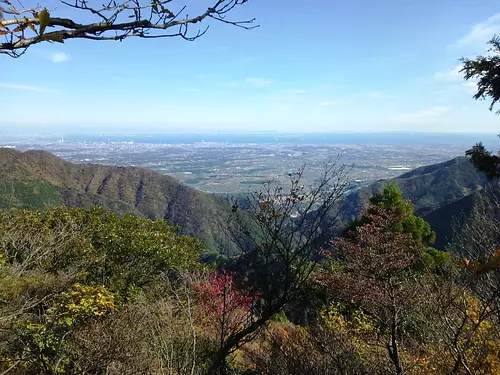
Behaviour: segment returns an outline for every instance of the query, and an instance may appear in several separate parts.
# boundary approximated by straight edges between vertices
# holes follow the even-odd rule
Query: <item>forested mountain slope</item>
[[[358,190],[349,196],[346,203],[350,214],[355,215],[362,207],[364,202],[375,193],[379,191],[383,186],[389,183],[396,183],[403,193],[405,199],[410,199],[414,205],[416,214],[423,216],[439,208],[456,201],[480,189],[487,183],[487,178],[483,174],[476,171],[468,159],[464,157],[458,157],[445,162],[418,168],[393,179],[377,181],[369,186]]]
[[[377,181],[369,186],[358,190],[347,197],[345,204],[345,216],[348,221],[357,215],[363,207],[365,201],[375,193],[379,192],[385,184],[396,183],[403,193],[404,198],[411,200],[414,205],[416,214],[428,221],[436,232],[436,247],[443,249],[451,237],[451,227],[453,223],[453,218],[470,214],[474,200],[473,196],[477,195],[488,182],[484,174],[476,171],[470,161],[464,157],[458,157],[445,162],[418,168],[393,179]]]
[[[179,225],[181,232],[201,239],[207,243],[209,249],[224,253],[235,250],[223,231],[227,221],[225,214],[227,206],[220,200],[182,184],[174,178],[143,168],[70,163],[44,151],[32,151],[20,152],[12,149],[0,148],[0,208],[23,208],[38,209],[60,205],[87,208],[97,205],[121,214],[128,213],[155,220],[164,219],[173,224]],[[442,163],[421,167],[390,180],[380,180],[349,195],[344,203],[344,215],[347,221],[358,215],[366,200],[388,183],[396,183],[403,192],[404,198],[411,200],[415,207],[415,213],[430,223],[437,234],[436,247],[444,248],[450,238],[453,218],[469,213],[478,194],[487,183],[485,175],[477,172],[466,157],[458,157]]]
[[[224,216],[224,205],[212,197],[195,189],[185,186],[173,178],[144,168],[108,166],[87,164],[72,164],[44,151],[28,151],[24,152],[3,148],[0,152],[0,207],[31,208],[36,209],[64,204],[70,207],[78,207],[89,208],[94,205],[100,205],[106,209],[121,213],[128,213],[152,219],[164,219],[181,227],[181,232],[200,238],[206,242],[210,248],[223,251],[228,242],[223,234]]]

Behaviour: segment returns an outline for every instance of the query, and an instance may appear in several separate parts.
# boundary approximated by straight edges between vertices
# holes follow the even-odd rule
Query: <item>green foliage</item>
[[[205,193],[185,186],[170,176],[162,175],[145,168],[72,164],[44,151],[31,151],[21,152],[11,149],[0,148],[0,208],[43,209],[63,204],[69,207],[78,207],[90,210],[96,205],[120,215],[129,214],[154,220],[165,220],[174,225],[178,225],[181,233],[198,238],[205,242],[209,250],[224,253],[236,253],[237,247],[227,239],[225,228],[227,221],[224,214],[228,209],[227,204]]]
[[[375,207],[385,210],[395,210],[395,213],[405,218],[401,221],[396,223],[393,229],[396,232],[411,234],[414,240],[423,245],[430,245],[434,242],[436,234],[432,230],[429,224],[422,219],[414,214],[414,208],[411,202],[403,199],[402,192],[396,184],[393,183],[385,186],[381,192],[375,194],[369,199],[369,203],[374,206],[373,208],[368,208],[366,214],[355,220],[349,229],[350,230],[363,225],[370,221],[369,215],[374,214],[376,210]]]
[[[44,181],[38,180],[32,180],[28,179],[24,180],[10,180],[4,179],[0,184],[0,208],[19,208],[42,209],[47,207],[58,206],[61,202],[61,194],[58,188]]]
[[[491,153],[491,152],[486,149],[482,143],[478,143],[470,149],[466,151],[466,155],[470,157],[472,162],[476,168],[480,171],[484,172],[486,176],[490,179],[500,178],[500,157]]]
[[[474,99],[479,100],[491,99],[489,109],[493,110],[494,106],[500,99],[500,37],[495,35],[488,43],[492,47],[487,51],[491,54],[487,56],[478,56],[474,59],[462,58],[461,60],[464,65],[461,71],[464,75],[465,80],[474,79],[479,79],[477,86],[477,91],[474,95]],[[496,114],[500,113],[498,110]]]
[[[55,273],[76,268],[83,281],[87,283],[103,285],[125,298],[136,288],[143,287],[162,273],[174,269],[191,269],[199,266],[198,259],[203,246],[200,241],[177,233],[177,229],[164,221],[153,221],[129,215],[121,217],[97,207],[89,211],[73,208],[59,207],[40,212],[21,210],[14,210],[0,213],[0,249],[10,263],[24,264],[36,252],[42,255],[40,260],[31,266],[41,266],[50,273]]]
[[[178,229],[163,221],[154,221],[129,215],[121,216],[96,207],[91,210],[59,207],[42,211],[14,210],[0,212],[0,359],[0,372],[8,370],[15,374],[64,374],[94,373],[96,368],[104,369],[123,352],[126,341],[115,342],[117,337],[100,340],[95,336],[101,334],[99,326],[105,327],[108,335],[119,311],[133,305],[137,296],[147,294],[153,300],[166,297],[150,292],[160,289],[167,294],[172,292],[166,277],[168,273],[178,274],[206,268],[197,261],[204,246],[200,241],[178,233]],[[188,308],[185,314],[192,319],[191,295],[186,292],[186,298],[179,300],[179,308]],[[135,336],[131,344],[145,346],[148,336]],[[98,345],[107,345],[116,352],[108,353]],[[93,354],[90,360],[83,359],[88,350]]]
[[[80,328],[87,320],[101,317],[110,312],[115,308],[113,295],[102,286],[84,286],[76,283],[71,290],[61,293],[55,297],[51,305],[41,317],[40,322],[24,321],[17,323],[19,339],[24,347],[22,356],[30,372],[49,374],[66,373],[66,367],[70,366],[72,362],[70,357],[63,346],[66,338],[74,331]]]
[[[423,263],[427,269],[431,269],[446,274],[450,273],[453,267],[452,260],[452,256],[447,252],[438,250],[434,248],[430,247],[425,247],[421,256]]]
[[[446,252],[438,250],[430,246],[434,243],[436,236],[429,223],[422,218],[415,215],[413,204],[408,200],[404,200],[402,192],[396,184],[392,183],[385,186],[383,190],[373,195],[369,200],[369,205],[365,213],[359,218],[354,220],[350,227],[346,231],[347,237],[355,229],[359,227],[370,223],[373,219],[373,215],[378,215],[380,209],[383,212],[393,212],[402,219],[394,223],[390,229],[396,233],[403,233],[410,234],[420,250],[420,261],[413,266],[413,269],[422,272],[429,269],[435,272],[445,273],[450,271],[451,263],[451,256]]]
[[[489,108],[491,112],[500,99],[500,38],[496,34],[488,43],[491,47],[488,51],[490,55],[484,56],[478,56],[474,59],[462,58],[463,67],[461,71],[464,75],[465,80],[474,79],[478,79],[477,86],[477,90],[473,97],[475,100],[491,100]],[[500,178],[500,156],[494,155],[487,151],[480,142],[465,152],[470,157],[475,167],[486,174],[489,179]],[[500,109],[495,113],[500,115]]]

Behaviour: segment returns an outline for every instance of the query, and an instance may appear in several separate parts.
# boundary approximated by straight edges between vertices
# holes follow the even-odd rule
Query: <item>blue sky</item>
[[[69,41],[64,44],[46,44],[34,46],[21,58],[13,59],[0,55],[1,131],[39,129],[150,131],[231,131],[260,130],[293,132],[380,131],[500,132],[499,117],[488,111],[488,103],[472,101],[473,84],[464,82],[457,72],[460,56],[473,56],[486,52],[486,42],[495,32],[500,34],[500,8],[497,0],[429,0],[415,1],[385,0],[377,2],[365,0],[250,0],[233,14],[233,18],[257,18],[258,29],[247,31],[221,24],[213,24],[206,35],[193,43],[178,39],[128,40],[121,42]],[[175,5],[188,4],[192,15],[200,7],[211,5],[207,0],[172,0]],[[59,4],[53,15],[66,16],[66,9]]]

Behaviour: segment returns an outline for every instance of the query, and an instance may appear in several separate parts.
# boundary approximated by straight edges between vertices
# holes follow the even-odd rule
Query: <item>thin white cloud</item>
[[[343,100],[329,100],[331,101],[327,101],[319,102],[318,105],[322,107],[332,107],[342,105],[347,103]]]
[[[477,24],[472,27],[469,32],[456,43],[458,46],[473,45],[484,45],[487,41],[491,39],[495,33],[500,33],[500,12],[490,17],[485,21]]]
[[[252,86],[257,87],[265,87],[271,85],[271,81],[267,79],[255,77],[250,77],[245,79],[245,83]]]
[[[439,72],[435,73],[433,77],[435,81],[448,82],[454,82],[463,80],[463,76],[460,72],[460,70],[464,67],[461,65],[457,65],[452,69],[447,71]]]
[[[392,97],[392,96],[386,93],[378,91],[368,91],[370,92],[365,92],[360,95],[366,98],[377,100],[391,99]]]
[[[46,92],[53,91],[44,87],[29,85],[19,84],[5,83],[1,83],[0,81],[0,88],[14,90],[28,91],[41,92]]]
[[[403,124],[404,123],[409,123],[424,122],[427,120],[437,118],[448,112],[452,109],[451,107],[438,106],[416,112],[412,113],[400,114],[396,115],[389,119],[390,122]]]
[[[60,63],[65,62],[69,60],[69,56],[66,53],[62,52],[58,52],[56,53],[52,53],[50,57],[50,60],[54,63]]]

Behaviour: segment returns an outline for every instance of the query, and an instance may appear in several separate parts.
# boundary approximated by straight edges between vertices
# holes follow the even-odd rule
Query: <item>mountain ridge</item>
[[[435,248],[445,249],[452,236],[452,225],[459,225],[461,219],[470,213],[475,202],[474,196],[480,193],[489,182],[484,174],[475,170],[469,159],[460,156],[444,162],[420,167],[391,179],[377,181],[352,193],[346,198],[345,207],[347,219],[350,220],[358,215],[362,210],[366,201],[374,194],[382,190],[383,186],[394,182],[402,190],[404,198],[411,200],[415,208],[415,214],[428,221],[436,232]]]
[[[46,206],[52,206],[58,203],[73,207],[89,208],[94,205],[100,205],[107,209],[121,213],[129,213],[154,220],[163,219],[174,225],[180,225],[180,232],[200,238],[206,242],[210,248],[214,248],[220,251],[226,247],[222,225],[219,221],[224,210],[221,202],[205,193],[184,185],[171,176],[161,175],[154,171],[138,167],[108,166],[92,164],[73,164],[45,151],[30,150],[22,152],[4,147],[0,152],[0,177],[4,183],[9,182],[18,187],[24,184],[27,190],[33,191],[33,197],[27,201],[32,201],[36,198],[38,186],[31,187],[30,183],[41,185],[50,193],[51,198]],[[30,208],[28,203],[16,202],[15,197],[11,201],[13,207]],[[8,193],[8,185],[3,192]]]
[[[96,164],[74,164],[45,151],[32,150],[22,152],[9,148],[0,148],[0,208],[26,208],[41,209],[62,204],[71,207],[90,208],[97,205],[120,214],[128,213],[154,220],[162,219],[179,226],[182,233],[202,239],[212,251],[222,253],[233,253],[237,250],[225,234],[227,202],[185,185],[172,177],[141,167],[108,166]],[[379,180],[348,195],[343,203],[344,215],[348,221],[359,215],[369,197],[378,192],[388,183],[396,183],[403,192],[404,198],[413,201],[415,214],[426,219],[437,232],[436,247],[444,249],[450,238],[452,217],[469,213],[475,200],[469,197],[478,194],[488,182],[484,174],[477,172],[466,157],[458,157],[441,163],[420,167],[389,180]]]

